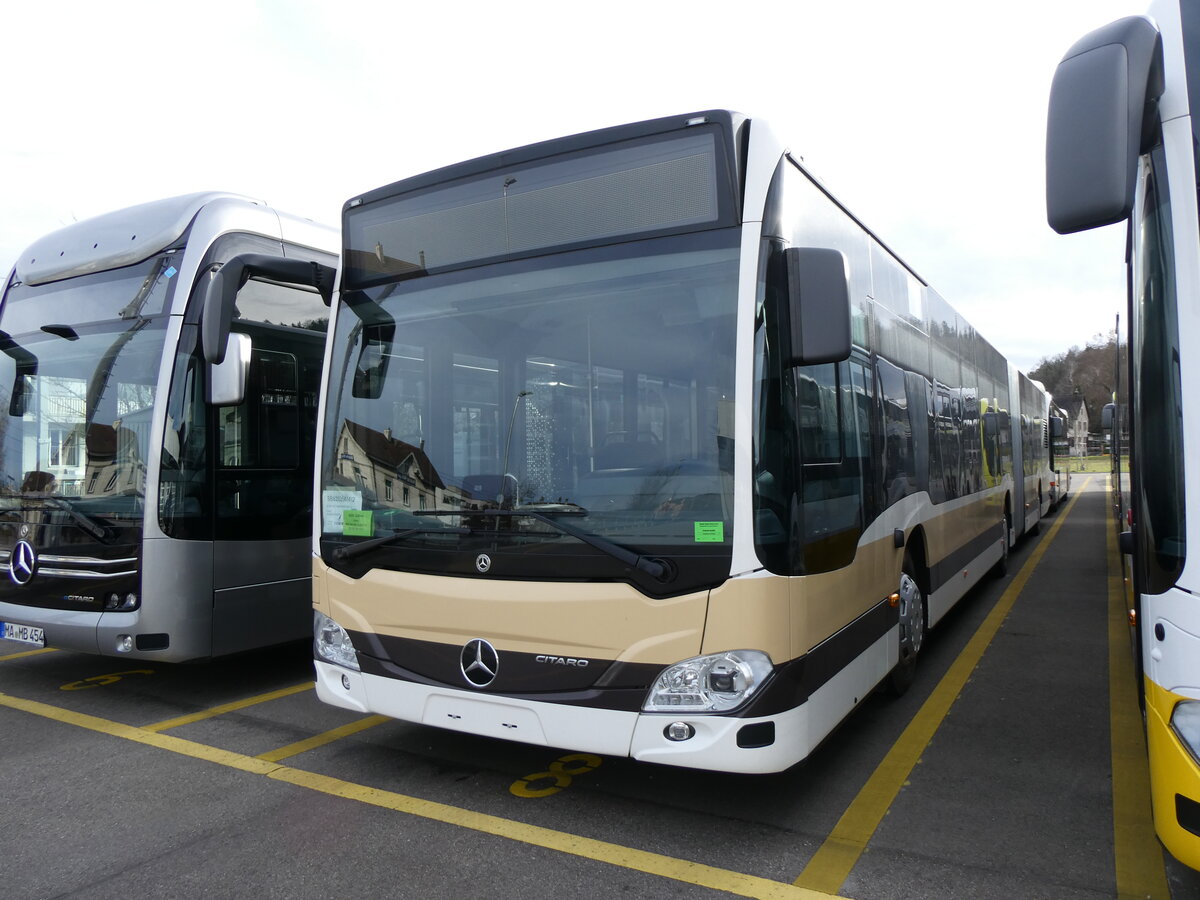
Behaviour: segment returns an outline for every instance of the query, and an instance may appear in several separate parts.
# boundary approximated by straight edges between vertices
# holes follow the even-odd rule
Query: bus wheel
[[[926,633],[926,610],[925,599],[914,574],[914,565],[906,558],[901,574],[899,588],[899,661],[889,676],[891,690],[897,695],[903,694],[914,681],[917,658],[923,645]]]

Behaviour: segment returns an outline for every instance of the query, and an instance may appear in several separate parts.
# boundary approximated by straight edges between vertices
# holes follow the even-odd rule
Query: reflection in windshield
[[[164,318],[146,319],[138,314],[148,306],[161,307],[161,297],[155,299],[164,278],[164,263],[160,259],[126,270],[122,280],[107,272],[88,287],[89,278],[71,279],[66,285],[26,286],[9,296],[0,325],[7,337],[0,361],[0,497],[8,497],[7,506],[22,508],[31,502],[62,511],[99,540],[109,518],[134,518],[141,514],[152,411],[164,336]],[[36,308],[53,317],[51,325],[43,327],[30,314]],[[87,322],[99,310],[112,310],[113,318],[103,322]],[[23,333],[7,329],[11,322],[34,329]],[[72,313],[80,317],[73,322],[58,318]]]
[[[564,540],[562,529],[520,510],[583,509],[573,527],[629,545],[711,546],[729,541],[732,494],[733,378],[736,284],[736,235],[720,231],[566,254],[409,281],[346,296],[335,333],[322,495],[324,532],[352,537],[378,537],[414,528],[410,541],[437,541],[428,526],[476,510],[516,510],[517,517],[478,515],[470,525],[525,539]]]

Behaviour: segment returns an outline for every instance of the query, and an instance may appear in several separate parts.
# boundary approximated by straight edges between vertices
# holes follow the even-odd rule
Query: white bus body
[[[580,134],[448,167],[352,199],[344,209],[344,252],[322,399],[313,557],[317,694],[336,706],[479,734],[676,765],[737,772],[778,772],[803,758],[883,680],[906,687],[927,630],[990,569],[1004,568],[1011,534],[1029,528],[1013,473],[1022,416],[1041,418],[1042,396],[1022,411],[1019,377],[999,353],[807,173],[764,123],[725,111],[709,111]]]

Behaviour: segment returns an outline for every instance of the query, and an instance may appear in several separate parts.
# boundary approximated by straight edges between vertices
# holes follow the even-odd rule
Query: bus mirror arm
[[[319,291],[326,305],[330,305],[335,275],[334,269],[311,260],[290,259],[262,254],[244,254],[233,257],[222,266],[210,268],[210,278],[205,288],[201,324],[201,344],[206,361],[213,364],[222,363],[225,352],[238,293],[248,279],[254,276],[277,282],[313,287]]]
[[[787,279],[791,345],[789,365],[798,366],[844,361],[849,358],[851,349],[851,312],[846,259],[840,251],[821,248],[789,248],[784,251]]]

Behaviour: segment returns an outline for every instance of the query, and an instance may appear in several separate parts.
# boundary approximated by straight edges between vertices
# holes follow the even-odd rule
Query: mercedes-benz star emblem
[[[488,572],[491,566],[492,562],[490,558],[487,554],[479,554],[476,559],[475,566],[480,573],[484,573]]]
[[[31,544],[24,540],[20,540],[15,545],[12,551],[8,568],[10,577],[15,584],[26,585],[32,578],[36,569],[37,559],[36,552]]]
[[[464,645],[460,658],[460,668],[465,679],[475,687],[484,687],[491,683],[497,675],[499,664],[498,653],[490,643],[481,639],[474,639]]]

